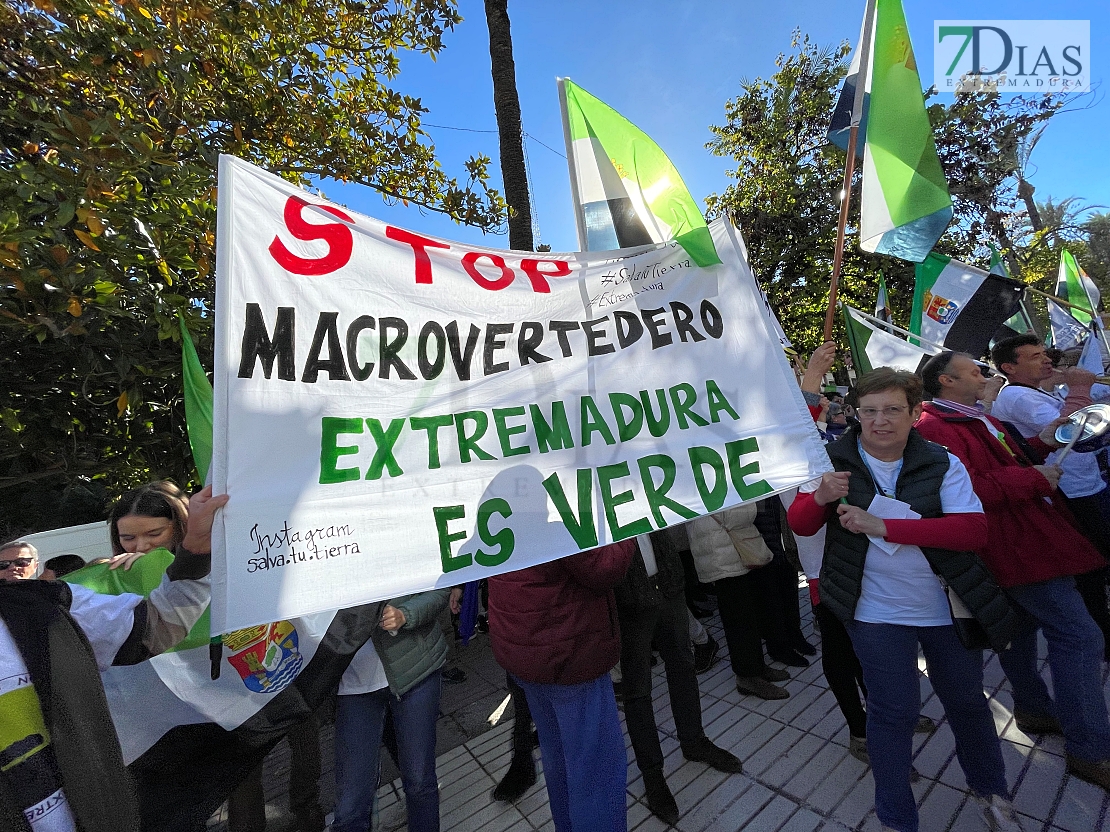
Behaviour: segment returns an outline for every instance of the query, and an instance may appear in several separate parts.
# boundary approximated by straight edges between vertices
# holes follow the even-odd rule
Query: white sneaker
[[[1017,813],[1010,801],[999,795],[993,795],[988,798],[978,798],[983,807],[984,818],[990,832],[1024,832]]]

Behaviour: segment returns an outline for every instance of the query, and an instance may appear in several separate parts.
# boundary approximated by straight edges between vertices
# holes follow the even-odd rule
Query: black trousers
[[[729,652],[731,665],[737,677],[752,677],[761,675],[766,667],[761,638],[761,618],[762,602],[758,586],[752,573],[726,578],[713,582],[717,595],[720,615]]]
[[[532,744],[532,719],[525,692],[510,673],[506,672],[507,687],[510,694],[514,712],[514,754],[527,752],[531,756]]]
[[[319,782],[321,775],[321,760],[319,740],[319,727],[316,716],[312,715],[290,729],[287,734],[290,750],[289,801],[292,814],[306,809],[319,808]],[[259,764],[239,785],[228,800],[228,832],[264,832],[266,827],[265,800],[263,784],[263,764]]]
[[[664,663],[671,709],[679,741],[683,746],[703,738],[700,696],[689,633],[688,615],[684,595],[680,593],[656,606],[633,611],[618,609],[621,632],[621,670],[625,718],[637,763],[641,771],[661,770],[664,762],[652,702],[651,654],[653,641]]]
[[[822,604],[818,604],[813,608],[821,639],[821,657],[823,673],[853,736],[866,738],[866,715],[861,699],[866,700],[866,689],[860,664],[843,623]]]
[[[757,586],[761,615],[760,635],[766,640],[768,652],[774,655],[793,650],[793,644],[803,640],[799,604],[798,574],[788,561],[780,545],[772,549],[774,555],[771,563],[752,571],[748,577]]]

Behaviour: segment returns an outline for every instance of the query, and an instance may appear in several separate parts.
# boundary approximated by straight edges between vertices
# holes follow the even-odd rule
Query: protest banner
[[[767,315],[736,230],[721,220],[709,227],[723,263],[699,268],[676,242],[616,251],[561,254],[494,250],[428,237],[338,208],[238,159],[224,156],[220,162],[212,479],[216,491],[232,495],[214,534],[212,625],[214,634],[467,581],[551,560],[795,487],[829,469],[827,458]]]

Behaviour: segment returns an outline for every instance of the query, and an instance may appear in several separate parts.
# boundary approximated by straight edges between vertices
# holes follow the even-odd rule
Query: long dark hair
[[[171,481],[157,481],[129,491],[122,495],[110,511],[108,520],[113,554],[122,554],[124,550],[119,540],[118,522],[122,517],[133,516],[164,518],[172,522],[174,529],[174,544],[179,543],[185,537],[188,514],[188,502],[184,493]]]

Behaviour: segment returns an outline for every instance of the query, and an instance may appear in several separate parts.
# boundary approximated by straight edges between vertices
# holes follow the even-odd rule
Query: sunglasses
[[[0,571],[5,571],[12,567],[24,568],[34,563],[34,559],[25,557],[12,560],[0,560]]]

